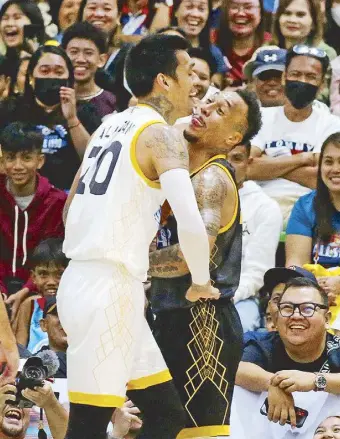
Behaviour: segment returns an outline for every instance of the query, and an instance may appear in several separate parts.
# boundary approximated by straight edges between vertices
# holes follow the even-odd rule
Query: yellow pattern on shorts
[[[224,423],[227,415],[229,404],[227,397],[228,382],[226,378],[226,369],[219,360],[220,355],[223,345],[223,340],[217,334],[219,323],[215,316],[215,306],[210,301],[200,302],[191,309],[193,320],[189,326],[193,336],[192,340],[188,344],[188,348],[194,363],[186,372],[189,380],[184,387],[188,396],[188,400],[185,407],[194,424],[198,426],[189,408],[191,402],[200,388],[206,380],[210,380],[226,401],[226,408],[222,424]]]

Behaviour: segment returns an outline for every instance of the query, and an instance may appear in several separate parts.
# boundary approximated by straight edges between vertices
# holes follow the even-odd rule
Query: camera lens
[[[26,369],[25,370],[25,377],[26,379],[37,380],[43,380],[45,379],[45,375],[43,370],[40,368],[35,366],[31,366]]]

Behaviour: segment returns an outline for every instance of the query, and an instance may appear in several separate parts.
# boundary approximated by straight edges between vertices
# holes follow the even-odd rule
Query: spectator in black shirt
[[[317,283],[305,278],[296,278],[287,283],[278,304],[278,314],[276,324],[278,332],[270,332],[260,340],[249,340],[245,347],[243,357],[237,373],[236,382],[239,386],[254,392],[268,391],[268,419],[284,425],[289,415],[292,425],[296,425],[294,406],[293,392],[307,392],[313,390],[321,390],[333,394],[340,394],[340,338],[327,333],[327,325],[330,317],[327,294]]]
[[[52,184],[61,189],[69,189],[79,166],[90,136],[100,124],[101,120],[93,106],[87,102],[76,107],[75,93],[73,88],[74,82],[73,68],[72,63],[63,49],[55,46],[41,46],[31,57],[26,75],[25,92],[23,97],[9,98],[0,103],[0,129],[14,121],[28,122],[34,125],[37,131],[44,136],[43,152],[46,156],[46,161],[40,173],[49,179]]]

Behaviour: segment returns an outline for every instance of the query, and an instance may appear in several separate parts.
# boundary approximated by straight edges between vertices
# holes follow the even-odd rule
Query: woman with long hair
[[[262,0],[250,0],[245,4],[237,0],[225,0],[222,4],[220,27],[218,34],[218,44],[222,51],[229,61],[231,68],[226,77],[226,85],[233,86],[238,86],[242,85],[244,79],[243,72],[243,65],[250,60],[254,52],[264,43],[265,37],[264,9]]]
[[[323,37],[324,25],[324,21],[321,7],[320,0],[281,0],[275,18],[273,26],[272,43],[282,48],[289,49],[297,44],[306,44],[310,46],[317,47],[325,51],[331,61],[336,57],[336,53],[334,49],[324,42]],[[328,104],[329,98],[329,94],[330,72],[326,75],[325,84],[321,92],[318,96],[318,99]]]
[[[88,141],[92,133],[100,125],[101,121],[91,104],[85,103],[77,106],[73,87],[74,81],[73,66],[65,51],[61,47],[51,46],[40,46],[30,59],[27,69],[24,92],[23,96],[11,97],[0,102],[0,129],[15,121],[26,122],[35,126],[36,130],[42,134],[44,138],[43,152],[46,157],[45,163],[40,173],[47,177],[53,185],[61,189],[70,189],[74,177],[78,169]]]
[[[301,266],[315,262],[326,268],[340,267],[340,132],[328,136],[323,144],[320,156],[317,178],[317,189],[299,198],[293,209],[287,226],[286,247],[286,266]],[[320,283],[333,300],[340,292],[340,276],[318,278]]]
[[[326,43],[335,49],[338,55],[340,55],[340,2],[337,0],[326,0],[326,6],[325,4],[326,14],[325,39]]]
[[[216,65],[216,70],[213,74],[212,82],[213,82],[220,87],[222,86],[222,81],[227,69],[221,50],[210,42],[210,20],[212,12],[212,0],[174,0],[171,21],[172,21],[172,25],[177,26],[185,32],[186,37],[190,42],[193,47],[200,47],[211,53]]]
[[[6,58],[10,67],[11,87],[11,91],[15,88],[18,71],[21,63],[21,59],[32,55],[39,45],[43,44],[46,38],[44,27],[44,21],[40,9],[34,1],[30,0],[9,0],[4,4],[0,10],[0,33],[6,52]],[[31,28],[36,30],[35,36],[27,34],[27,26],[31,26]]]

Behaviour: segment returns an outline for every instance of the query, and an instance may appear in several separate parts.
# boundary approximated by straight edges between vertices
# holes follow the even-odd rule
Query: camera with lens
[[[6,402],[9,404],[15,405],[21,408],[30,408],[34,406],[34,403],[29,400],[22,395],[22,391],[28,388],[34,390],[35,387],[44,387],[44,380],[53,376],[57,371],[59,367],[59,360],[55,352],[48,350],[43,350],[35,356],[28,358],[21,371],[17,377],[16,382],[17,393],[16,394],[16,400]]]

